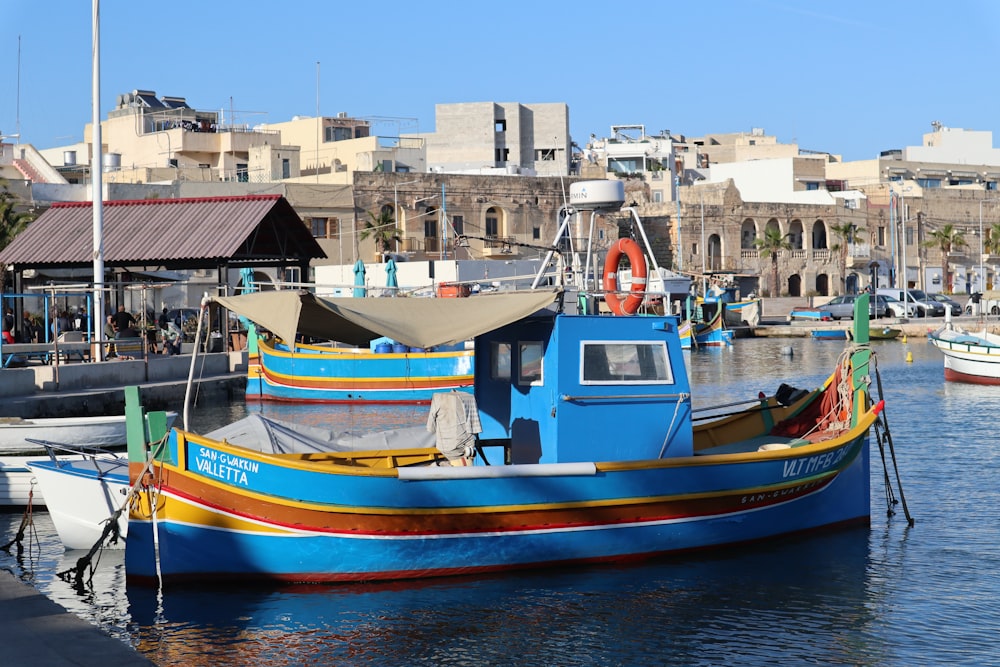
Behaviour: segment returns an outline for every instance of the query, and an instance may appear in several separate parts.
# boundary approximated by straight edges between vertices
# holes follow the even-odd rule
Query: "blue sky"
[[[782,142],[796,142],[804,149],[841,153],[848,160],[873,158],[883,150],[919,144],[935,119],[949,127],[998,131],[996,67],[1000,59],[1000,3],[988,0],[942,3],[867,0],[832,3],[756,0],[705,1],[635,0],[627,4],[545,0],[492,2],[451,0],[351,2],[312,0],[218,2],[105,0],[101,4],[101,115],[105,118],[117,95],[139,88],[185,98],[194,109],[234,111],[239,123],[277,122],[316,113],[318,92],[320,114],[401,119],[376,127],[378,134],[434,130],[434,104],[464,102],[568,103],[572,138],[583,145],[592,133],[607,137],[612,125],[643,124],[650,133],[665,129],[689,136],[762,128]],[[23,140],[45,149],[82,140],[84,126],[91,118],[91,0],[2,0],[0,16],[0,133],[20,132]]]

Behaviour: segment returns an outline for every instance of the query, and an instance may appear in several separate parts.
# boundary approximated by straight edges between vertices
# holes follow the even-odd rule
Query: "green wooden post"
[[[143,407],[141,403],[139,386],[127,386],[125,390],[125,408],[128,458],[130,463],[146,463],[147,453],[146,425]]]

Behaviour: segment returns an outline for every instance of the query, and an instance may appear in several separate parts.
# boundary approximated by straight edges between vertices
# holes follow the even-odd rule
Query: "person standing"
[[[111,316],[116,334],[115,338],[134,337],[137,335],[131,329],[135,323],[135,319],[132,314],[126,311],[124,305],[119,305],[116,313]]]
[[[14,334],[14,326],[15,320],[12,308],[8,306],[4,310],[2,329],[3,342],[9,344],[15,343],[16,341]]]

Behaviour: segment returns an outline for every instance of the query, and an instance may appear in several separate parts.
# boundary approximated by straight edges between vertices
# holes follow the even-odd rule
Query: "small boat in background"
[[[75,446],[108,448],[118,446],[124,446],[126,442],[126,419],[124,415],[51,418],[0,418],[0,455],[19,455],[31,454],[36,455],[45,453],[44,448],[28,441],[33,440],[51,441],[71,444]],[[177,412],[171,412],[167,416],[171,422],[177,416]]]
[[[250,345],[246,394],[247,400],[311,403],[429,403],[434,392],[453,390],[470,390],[473,378],[473,351],[463,344],[432,350],[412,348],[389,341],[372,341],[368,348],[301,344],[290,346],[279,340],[271,342],[255,335]]]
[[[790,322],[798,320],[811,321],[833,321],[832,314],[827,310],[821,308],[805,307],[795,307],[790,312],[786,319]]]
[[[44,494],[36,483],[35,473],[28,467],[30,462],[49,456],[42,442],[54,442],[65,443],[77,450],[72,455],[64,453],[61,458],[82,458],[81,451],[123,449],[126,443],[126,419],[124,415],[110,416],[24,419],[18,418],[0,418],[0,506],[45,505]],[[167,412],[166,416],[168,428],[177,416],[178,412]]]
[[[848,334],[846,330],[838,329],[815,329],[810,332],[812,337],[819,340],[848,340]]]
[[[985,329],[977,332],[970,332],[954,327],[949,322],[928,336],[929,341],[944,354],[944,376],[946,381],[991,385],[1000,385],[1000,336]]]
[[[902,334],[902,329],[895,327],[888,327],[890,326],[877,327],[877,326],[870,329],[869,338],[872,340],[889,340],[897,338]],[[849,329],[848,333],[851,333]]]

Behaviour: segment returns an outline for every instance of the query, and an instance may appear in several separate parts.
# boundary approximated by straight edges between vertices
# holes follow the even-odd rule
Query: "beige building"
[[[530,104],[482,102],[435,105],[435,132],[421,135],[426,140],[428,172],[491,175],[564,176],[570,173],[571,144],[568,106],[562,103]]]

